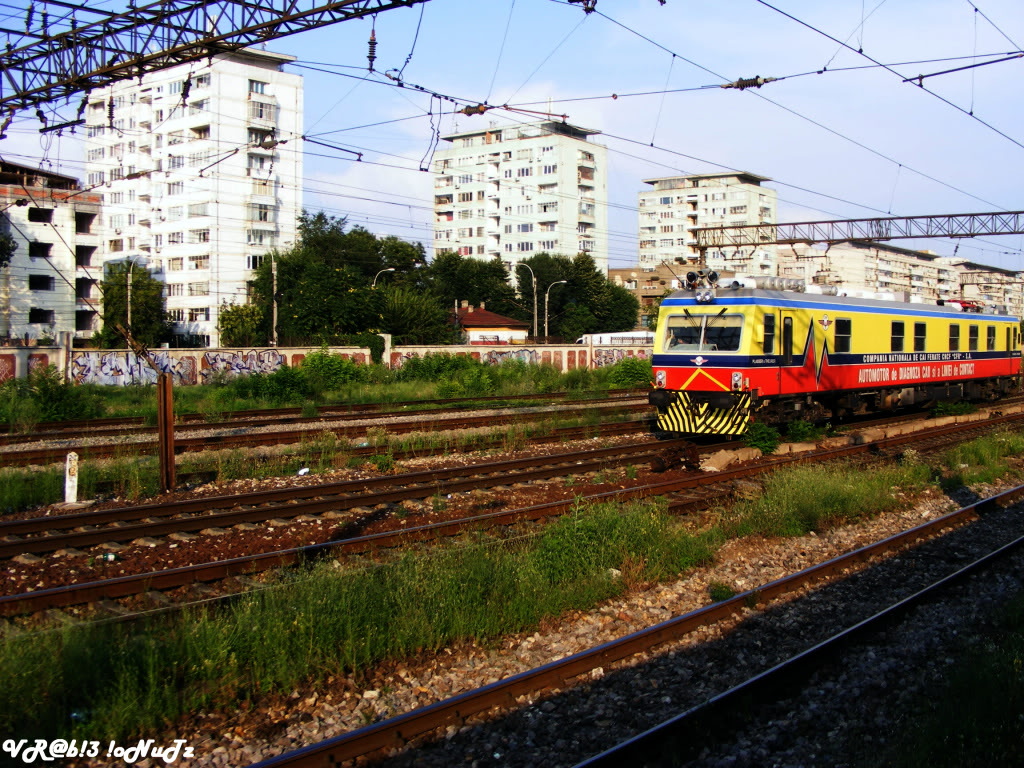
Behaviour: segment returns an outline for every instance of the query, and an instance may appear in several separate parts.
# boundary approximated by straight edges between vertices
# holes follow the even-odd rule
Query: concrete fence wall
[[[0,347],[0,381],[26,377],[32,369],[53,364],[73,382],[122,386],[151,384],[156,381],[157,371],[128,350],[69,349],[65,347]],[[385,347],[384,363],[392,368],[399,368],[408,359],[429,354],[467,355],[488,364],[499,364],[507,360],[521,360],[531,364],[551,364],[564,372],[581,367],[600,367],[613,364],[627,357],[650,359],[651,347],[617,347],[598,345],[475,345]],[[161,349],[151,351],[159,371],[171,373],[175,384],[188,385],[209,383],[219,377],[274,372],[283,365],[298,366],[307,355],[317,352],[320,348],[252,348],[248,349]],[[331,347],[326,350],[364,364],[371,360],[370,349],[351,347]]]

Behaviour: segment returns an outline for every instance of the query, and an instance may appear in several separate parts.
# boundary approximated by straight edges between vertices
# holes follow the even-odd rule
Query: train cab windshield
[[[716,313],[697,314],[684,309],[684,315],[670,315],[667,324],[666,350],[685,352],[707,352],[738,351],[740,344],[744,316],[737,314],[726,314],[725,308]]]

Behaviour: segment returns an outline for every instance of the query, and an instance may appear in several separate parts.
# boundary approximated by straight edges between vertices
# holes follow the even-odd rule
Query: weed
[[[721,602],[729,599],[735,596],[736,592],[733,588],[723,582],[717,581],[711,581],[708,586],[708,591],[710,599],[714,602]]]
[[[637,477],[638,471],[636,466],[632,465],[628,465],[625,469],[625,475],[627,479],[631,480],[635,480]]]
[[[396,465],[392,452],[384,454],[375,455],[367,457],[365,461],[373,465],[377,471],[386,474],[394,470]]]
[[[771,455],[777,448],[781,441],[781,437],[777,429],[761,422],[751,422],[746,433],[743,438],[743,441],[747,446],[760,449],[764,455]]]
[[[811,422],[800,419],[792,421],[787,425],[786,434],[788,440],[792,442],[807,442],[814,441],[822,437],[826,433],[826,428],[817,426]]]
[[[932,408],[931,415],[934,417],[964,415],[976,412],[978,407],[974,404],[966,401],[940,401]]]

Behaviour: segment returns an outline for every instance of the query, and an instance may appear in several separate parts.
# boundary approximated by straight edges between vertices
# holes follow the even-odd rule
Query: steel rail
[[[933,428],[925,433],[887,438],[877,443],[857,445],[781,458],[773,461],[712,474],[702,474],[625,489],[618,489],[569,500],[552,502],[518,509],[498,511],[468,518],[452,520],[279,551],[143,574],[139,574],[0,597],[0,617],[141,594],[151,589],[165,590],[242,575],[247,575],[322,557],[353,554],[402,545],[407,542],[433,540],[481,527],[506,526],[528,521],[535,521],[567,512],[578,504],[625,501],[672,493],[689,488],[748,477],[788,465],[842,458],[905,444],[922,435],[929,437],[977,426],[978,422]],[[986,425],[1024,420],[1024,413],[987,420]]]
[[[905,548],[950,526],[961,523],[1004,501],[1015,500],[1024,496],[1024,485],[1009,490],[875,543],[725,600],[529,671],[361,729],[256,764],[253,768],[327,768],[383,750],[404,747],[413,739],[449,725],[464,723],[468,717],[502,706],[515,706],[517,698],[546,689],[562,687],[571,679],[682,637],[695,630],[725,619],[740,611],[752,601],[762,603],[830,577],[881,554]],[[638,755],[632,752],[621,755],[602,754],[594,765],[638,764]]]

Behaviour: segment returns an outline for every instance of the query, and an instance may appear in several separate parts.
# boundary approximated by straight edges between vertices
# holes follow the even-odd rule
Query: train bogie
[[[1019,386],[1021,367],[1020,319],[1005,315],[963,312],[960,305],[934,305],[761,289],[700,287],[671,295],[663,301],[654,345],[653,366],[656,386],[649,399],[658,411],[658,429],[665,433],[737,435],[746,431],[750,418],[781,424],[799,418],[814,421],[867,411],[883,411],[940,400],[985,400],[999,397]]]

